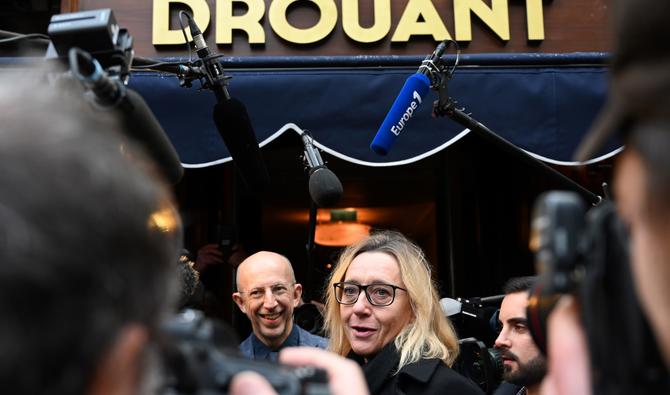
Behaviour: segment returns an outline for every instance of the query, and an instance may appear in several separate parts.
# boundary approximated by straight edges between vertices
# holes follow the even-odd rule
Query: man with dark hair
[[[160,322],[174,299],[172,293],[177,285],[175,271],[181,239],[179,222],[167,185],[152,175],[151,165],[137,148],[121,138],[114,120],[94,112],[82,101],[83,93],[54,88],[35,70],[20,72],[25,78],[5,70],[0,82],[0,156],[4,162],[0,174],[0,311],[3,315],[0,330],[0,389],[7,394],[137,394],[151,386],[155,363],[151,344]]]
[[[520,387],[513,390],[512,394],[523,395],[534,395],[539,394],[539,388],[546,371],[546,360],[534,342],[528,328],[526,312],[529,294],[536,281],[536,277],[519,277],[510,279],[503,287],[504,296],[498,316],[500,329],[499,335],[495,341],[494,347],[500,350],[504,366],[503,378],[506,382]],[[495,394],[509,393],[510,388],[509,384],[502,384]]]

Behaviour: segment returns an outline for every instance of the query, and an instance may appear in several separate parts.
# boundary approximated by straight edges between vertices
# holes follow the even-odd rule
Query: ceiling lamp
[[[354,209],[337,209],[335,210],[330,210],[330,222],[317,223],[315,233],[315,243],[323,246],[342,247],[353,244],[368,236],[370,233],[371,226],[366,224],[359,223],[357,220],[357,211]]]

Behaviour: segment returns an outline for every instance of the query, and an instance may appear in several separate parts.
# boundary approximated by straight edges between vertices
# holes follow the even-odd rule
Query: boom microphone
[[[407,78],[405,83],[379,129],[370,146],[373,151],[380,155],[386,155],[408,122],[413,116],[428,92],[431,85],[430,75],[435,66],[434,63],[440,59],[447,46],[447,41],[443,41],[436,47],[435,51],[424,60],[416,73]]]
[[[194,46],[198,55],[202,62],[210,87],[216,95],[217,102],[213,110],[213,119],[218,131],[227,147],[239,174],[249,189],[260,195],[265,191],[269,183],[269,176],[257,142],[256,136],[244,104],[238,100],[231,98],[226,88],[228,77],[224,74],[222,66],[217,56],[212,55],[203,37],[202,33],[193,19],[189,14],[188,20]]]
[[[333,172],[326,167],[317,148],[313,146],[311,137],[304,132],[301,137],[304,145],[304,157],[309,169],[309,192],[312,199],[319,207],[330,207],[336,204],[342,196],[343,192],[343,188],[341,182]]]
[[[195,49],[198,56],[202,61],[212,90],[213,90],[219,102],[230,99],[229,93],[227,91],[226,86],[228,77],[225,76],[222,65],[218,60],[218,56],[212,56],[211,52],[208,47],[202,33],[194,20],[189,14],[185,13],[188,17],[188,22]]]
[[[217,129],[229,151],[238,172],[249,189],[258,194],[262,194],[266,189],[269,183],[269,176],[262,157],[259,148],[246,108],[238,99],[230,98],[226,100],[217,102],[214,106],[212,116]]]
[[[179,158],[174,148],[154,114],[141,96],[133,90],[126,87],[120,80],[109,78],[102,68],[99,62],[88,53],[76,47],[69,50],[70,72],[88,88],[95,104],[96,109],[104,111],[118,111],[125,133],[142,145],[150,156],[154,160],[169,182],[175,184],[182,178],[183,170]]]

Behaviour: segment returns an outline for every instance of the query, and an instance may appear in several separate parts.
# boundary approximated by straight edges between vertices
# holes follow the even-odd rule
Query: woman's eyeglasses
[[[366,299],[374,306],[387,306],[393,303],[397,289],[407,292],[407,290],[401,287],[389,284],[374,284],[362,285],[354,283],[344,282],[334,283],[335,297],[338,303],[345,305],[352,305],[356,303],[362,290],[365,291]]]

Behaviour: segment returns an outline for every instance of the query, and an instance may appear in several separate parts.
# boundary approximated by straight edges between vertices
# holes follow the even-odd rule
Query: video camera
[[[498,295],[487,297],[461,298],[456,299],[444,298],[439,301],[444,312],[455,326],[460,336],[467,336],[459,340],[460,353],[452,368],[475,383],[487,394],[492,394],[501,383],[504,367],[500,350],[486,346],[493,344],[497,335],[497,315],[499,307],[504,295]]]
[[[457,359],[454,363],[453,368],[462,375],[468,378],[476,384],[487,394],[492,394],[501,383],[504,367],[500,351],[494,348],[489,348],[481,341],[472,337],[459,340],[460,353]]]
[[[69,72],[52,76],[54,81],[67,84],[77,80],[95,111],[112,114],[118,118],[126,136],[143,147],[148,155],[162,172],[168,182],[175,184],[180,180],[183,174],[183,169],[177,152],[151,109],[139,93],[127,87],[134,57],[132,36],[126,30],[118,25],[111,8],[53,15],[48,28],[50,42],[45,59],[60,62],[68,66]],[[64,86],[72,88],[72,84]]]
[[[532,223],[531,247],[536,251],[536,268],[540,276],[536,285],[530,294],[527,312],[530,332],[541,351],[546,354],[547,348],[547,319],[561,295],[568,294],[574,295],[580,303],[582,320],[588,341],[592,372],[593,394],[644,394],[670,393],[670,384],[657,347],[647,321],[643,314],[635,291],[629,264],[628,237],[626,228],[620,220],[611,201],[607,201],[589,210],[577,193],[561,191],[550,191],[540,196],[535,204]]]
[[[291,368],[274,363],[252,360],[237,356],[237,343],[230,340],[236,337],[221,324],[206,318],[201,311],[187,309],[174,316],[163,325],[163,332],[166,338],[162,348],[166,375],[166,385],[162,395],[185,395],[198,394],[223,395],[228,394],[229,385],[236,374],[245,371],[252,371],[260,374],[268,381],[279,395],[326,395],[330,393],[325,371],[309,367]]]
[[[102,67],[111,78],[118,78],[126,84],[129,77],[133,58],[133,38],[126,29],[119,26],[111,9],[101,9],[72,13],[59,14],[52,16],[47,32],[51,41],[47,50],[46,59],[60,59],[67,63],[69,50],[75,47],[87,52],[100,63]]]

